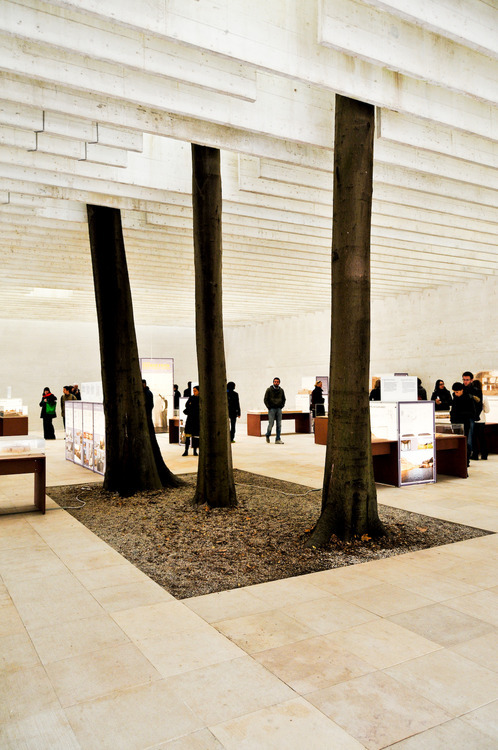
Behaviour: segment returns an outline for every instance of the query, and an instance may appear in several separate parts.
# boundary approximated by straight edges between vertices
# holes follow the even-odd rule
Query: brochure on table
[[[434,401],[415,401],[413,402],[399,402],[398,407],[398,426],[399,486],[436,482],[435,422],[435,414]]]

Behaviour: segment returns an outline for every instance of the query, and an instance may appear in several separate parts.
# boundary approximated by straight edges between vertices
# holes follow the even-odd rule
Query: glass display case
[[[21,398],[7,398],[5,399],[0,399],[0,417],[19,416],[27,416],[28,412],[27,406],[23,406]]]
[[[0,457],[22,455],[45,454],[45,439],[33,437],[22,435],[24,436],[16,436],[0,437]]]

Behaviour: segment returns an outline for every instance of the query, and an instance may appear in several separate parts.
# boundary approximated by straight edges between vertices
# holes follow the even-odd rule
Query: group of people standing
[[[458,381],[452,384],[453,396],[450,403],[447,396],[443,395],[446,390],[443,381],[436,381],[435,397],[436,405],[436,410],[441,410],[444,397],[449,404],[451,424],[463,424],[465,434],[467,438],[467,451],[468,465],[471,460],[486,460],[488,456],[488,449],[485,432],[485,416],[490,408],[487,398],[483,394],[481,381],[474,379],[473,372],[465,371],[462,375],[462,382]],[[438,398],[440,403],[438,409]]]
[[[53,420],[57,417],[56,408],[57,402],[57,398],[48,386],[43,389],[42,397],[39,405],[41,408],[40,417],[43,421],[44,440],[51,440],[55,439],[55,432],[53,424]],[[77,384],[73,385],[68,385],[63,387],[63,393],[61,397],[61,413],[65,427],[65,402],[68,400],[81,400],[81,393]]]
[[[190,396],[191,383],[189,381],[187,389],[184,392],[184,397],[188,397],[183,413],[187,415],[184,432],[185,440],[185,444],[183,456],[188,456],[188,452],[191,444],[193,449],[193,455],[198,457],[200,425],[199,394],[199,385],[194,385]],[[232,380],[227,383],[228,414],[230,425],[230,439],[233,444],[235,441],[236,421],[241,415],[239,396],[235,389],[235,384]],[[176,383],[174,386],[174,408],[179,410],[180,402],[180,392]]]

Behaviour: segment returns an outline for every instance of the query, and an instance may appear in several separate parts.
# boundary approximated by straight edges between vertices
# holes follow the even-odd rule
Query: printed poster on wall
[[[83,459],[82,455],[83,449],[83,402],[77,401],[73,402],[74,420],[74,463],[82,465],[83,463]]]
[[[424,483],[436,482],[435,429],[435,414],[434,401],[415,401],[413,402],[402,402],[398,403],[399,437],[399,486]]]
[[[105,473],[105,465],[106,461],[105,448],[105,421],[103,404],[94,404],[93,409],[94,424],[93,428],[94,440],[94,462],[93,469],[96,473],[103,474]]]

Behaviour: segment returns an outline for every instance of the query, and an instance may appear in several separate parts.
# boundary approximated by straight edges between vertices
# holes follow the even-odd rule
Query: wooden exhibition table
[[[309,412],[295,411],[290,411],[282,410],[282,420],[295,420],[295,432],[301,434],[309,434],[311,431],[311,421]],[[261,437],[261,423],[269,420],[268,411],[262,412],[247,412],[247,435]]]
[[[28,435],[28,417],[23,415],[13,415],[11,416],[0,416],[0,436],[11,436]]]
[[[21,455],[0,456],[0,476],[19,474],[34,473],[34,507],[44,514],[46,509],[46,458],[43,454]]]
[[[485,435],[487,442],[488,448],[488,452],[494,454],[498,453],[498,423],[485,422]]]
[[[466,437],[462,435],[444,434],[436,433],[436,467],[437,473],[464,478],[468,477],[467,462],[467,452]],[[374,476],[376,482],[398,486],[398,441],[378,438],[372,438],[372,449]],[[327,435],[328,417],[316,417],[315,422],[315,443],[325,445],[327,441]]]

